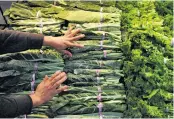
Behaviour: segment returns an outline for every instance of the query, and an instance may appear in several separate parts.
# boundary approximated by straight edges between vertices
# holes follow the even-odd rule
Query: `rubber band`
[[[97,95],[97,100],[101,102],[102,100],[102,96],[100,92],[98,96]]]
[[[101,39],[100,44],[101,49],[103,49],[103,39],[102,41]]]
[[[43,54],[44,53],[42,49],[40,49],[40,53]]]
[[[96,71],[96,75],[99,76],[100,70],[98,68]]]
[[[102,63],[103,65],[102,61],[98,62],[100,63],[100,67],[102,67]]]
[[[103,12],[103,7],[101,7],[100,10],[100,22],[103,22],[103,15],[102,10]]]
[[[43,23],[41,18],[39,23],[40,25],[40,32],[42,35],[43,31]]]
[[[39,18],[41,13],[40,10],[39,10],[36,15],[36,18]]]
[[[103,105],[101,101],[102,101],[102,94],[101,96],[102,91],[100,85],[98,88],[98,94],[97,99],[99,102],[99,104],[97,106],[99,110],[99,118],[102,119],[103,119],[102,110]],[[102,22],[104,21],[102,11],[103,13],[103,7],[101,7],[100,10],[100,21],[98,29],[100,32],[102,29]],[[100,42],[100,46],[102,50],[103,48],[103,41],[105,38],[105,34],[103,31],[102,37]],[[98,77],[100,72],[100,70],[98,69],[96,70],[97,80],[98,85],[100,82],[100,78]],[[102,61],[99,62],[100,68],[102,65]],[[104,52],[104,57],[106,57],[106,51],[102,51]],[[102,1],[103,0],[100,0],[100,4],[103,4]]]
[[[102,111],[103,105],[101,101],[97,106],[99,110],[99,115],[100,119],[103,119]]]
[[[105,49],[103,52],[104,54],[104,58],[108,57],[107,56],[107,51]]]
[[[41,35],[43,32],[43,23],[41,18],[39,22],[40,30]],[[41,16],[41,11],[39,10],[36,15],[36,18],[40,18]]]
[[[102,34],[102,40],[105,40],[105,35],[106,35],[104,31]]]
[[[99,112],[99,118],[102,119],[103,119],[103,117],[102,112]]]
[[[34,89],[35,83],[36,73],[38,69],[38,64],[36,62],[34,65],[34,73],[32,75],[31,88],[32,93],[34,93]]]
[[[103,49],[103,41],[105,38],[105,32],[103,32],[102,35],[102,40],[100,42],[101,49]]]
[[[102,0],[100,0],[100,4],[102,5],[103,4]]]
[[[98,93],[102,93],[101,87],[98,87]]]
[[[38,64],[36,62],[34,65],[34,70],[37,71],[38,69]]]
[[[32,81],[35,81],[35,71],[32,76]]]
[[[102,25],[102,23],[99,23],[99,25],[98,30],[101,31]]]
[[[40,34],[44,33],[43,32],[43,28],[40,28]]]
[[[103,11],[103,7],[100,8],[100,13],[104,12]]]
[[[41,22],[40,27],[40,34],[44,33],[43,32],[43,24]]]
[[[103,12],[103,7],[101,7],[100,10],[100,21],[98,30],[101,31],[103,19],[103,15],[102,10]]]
[[[99,85],[100,81],[100,78],[98,76],[97,78],[97,82]]]
[[[27,115],[24,115],[24,119],[27,119]]]
[[[35,81],[32,81],[31,84],[31,93],[33,94],[34,93],[34,89]]]
[[[97,106],[99,108],[99,112],[102,112],[102,109],[103,105],[101,101]]]
[[[54,0],[54,4],[56,7],[57,2],[58,1]]]
[[[39,24],[42,29],[43,26],[43,22],[41,18]]]
[[[35,79],[35,70],[32,76],[31,87],[31,91],[33,92],[34,91]]]

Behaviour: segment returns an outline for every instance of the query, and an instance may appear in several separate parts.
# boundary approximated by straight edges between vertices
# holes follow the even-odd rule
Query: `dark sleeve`
[[[10,96],[1,96],[0,99],[0,118],[12,118],[16,117],[20,115],[27,114],[31,113],[32,105],[33,107],[32,102],[32,100],[29,95],[15,95],[17,96],[12,95]]]
[[[36,34],[24,32],[20,32],[9,30],[0,30],[0,54],[9,53],[18,52],[30,49],[40,49],[42,47],[43,41],[44,36],[40,34]]]

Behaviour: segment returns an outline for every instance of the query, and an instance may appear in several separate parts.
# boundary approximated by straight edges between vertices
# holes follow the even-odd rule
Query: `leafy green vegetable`
[[[173,8],[171,2],[163,1],[140,1],[138,2],[116,2],[116,6],[122,10],[121,29],[124,30],[124,41],[122,45],[122,49],[125,57],[125,60],[123,68],[124,76],[124,80],[127,91],[127,98],[128,110],[124,112],[125,117],[144,118],[164,118],[171,117],[172,113],[166,111],[166,107],[168,110],[172,109],[171,105],[173,104],[172,99],[172,95],[173,91],[172,88],[173,83],[172,79],[173,73],[172,69],[169,65],[174,64],[171,62],[173,55],[172,57],[171,38],[172,40],[171,32],[167,30],[170,27],[165,24],[171,23],[162,22],[165,20],[163,19],[168,19],[167,16],[163,18],[156,13],[163,14],[164,13],[170,14]]]
[[[26,53],[19,53],[3,55],[0,56],[0,72],[1,70],[0,76],[1,80],[0,81],[1,82],[0,87],[0,92],[12,93],[22,91],[27,91],[31,90],[31,85],[30,83],[32,79],[32,75],[34,72],[35,65],[37,64],[37,70],[35,76],[36,78],[36,82],[35,87],[41,82],[43,77],[47,74],[47,75],[51,75],[52,74],[58,70],[62,71],[64,66],[64,62],[63,61],[60,57],[59,54],[53,51],[52,50],[52,54],[48,54],[50,53],[48,52],[44,54],[40,54],[39,52],[29,52],[29,51]]]

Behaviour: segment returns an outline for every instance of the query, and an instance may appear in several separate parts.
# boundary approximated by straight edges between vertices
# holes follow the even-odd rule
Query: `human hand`
[[[42,82],[38,85],[36,90],[35,93],[30,95],[31,98],[33,103],[33,106],[38,106],[48,101],[54,97],[52,96],[54,96],[59,93],[63,91],[66,91],[68,88],[68,86],[65,86],[59,87],[61,83],[63,83],[67,78],[66,74],[63,72],[57,71],[57,72],[53,74],[50,78],[46,75]]]
[[[49,36],[45,36],[44,39],[43,45],[48,46],[50,46],[54,48],[59,51],[65,50],[67,48],[72,47],[76,47],[80,48],[84,47],[84,46],[75,42],[76,41],[86,36],[83,34],[78,35],[76,34],[80,33],[80,29],[71,30],[73,29],[71,27],[65,34],[64,36],[56,37]]]

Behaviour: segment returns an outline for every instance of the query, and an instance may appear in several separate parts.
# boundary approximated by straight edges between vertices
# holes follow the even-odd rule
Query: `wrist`
[[[43,45],[46,46],[51,46],[52,42],[52,36],[44,36]]]
[[[33,105],[33,107],[39,106],[39,105],[43,104],[43,102],[39,97],[34,94],[30,94],[32,95],[28,95],[31,97]]]

